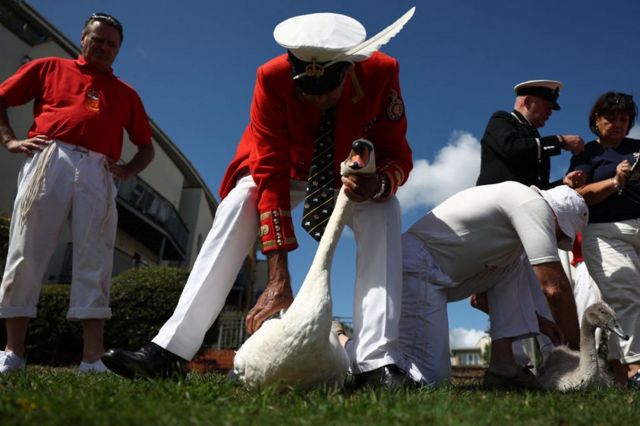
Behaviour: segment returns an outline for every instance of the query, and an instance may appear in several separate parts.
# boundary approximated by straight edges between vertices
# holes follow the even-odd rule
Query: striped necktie
[[[334,182],[334,108],[323,111],[318,136],[314,143],[314,149],[305,196],[302,226],[315,240],[320,241],[335,203]]]

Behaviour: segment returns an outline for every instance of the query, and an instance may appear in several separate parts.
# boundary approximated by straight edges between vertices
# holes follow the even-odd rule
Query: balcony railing
[[[229,310],[223,311],[216,322],[217,330],[217,338],[215,343],[208,345],[217,349],[232,348],[239,348],[249,336],[245,329],[245,318],[241,311]],[[352,317],[334,317],[334,320],[340,321],[347,331],[349,335],[353,335],[352,321]],[[204,344],[207,345],[206,339]]]
[[[158,193],[148,184],[137,177],[120,183],[118,191],[118,200],[136,211],[144,217],[166,232],[179,251],[184,254],[186,251],[189,235],[189,231],[175,208],[171,203]]]

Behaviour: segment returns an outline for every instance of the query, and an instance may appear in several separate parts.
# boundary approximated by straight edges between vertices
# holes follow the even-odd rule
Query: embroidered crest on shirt
[[[396,91],[392,89],[389,96],[389,102],[386,109],[387,118],[390,120],[395,121],[399,120],[403,116],[404,112],[404,104],[402,100]]]
[[[88,88],[85,95],[84,105],[87,109],[92,111],[99,112],[100,110],[100,93],[94,89]]]

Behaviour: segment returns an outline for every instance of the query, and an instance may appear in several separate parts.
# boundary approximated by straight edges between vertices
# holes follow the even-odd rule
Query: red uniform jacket
[[[287,55],[283,54],[258,68],[250,116],[251,120],[243,135],[235,155],[225,174],[220,189],[220,195],[224,198],[234,186],[238,177],[250,172],[258,188],[258,206],[261,223],[262,252],[281,249],[291,250],[297,247],[290,214],[290,180],[307,180],[314,148],[313,142],[317,135],[320,124],[321,111],[315,106],[301,99],[295,88]],[[399,83],[399,69],[397,60],[377,51],[370,59],[355,64],[353,72],[347,75],[342,94],[335,111],[335,165],[336,185],[340,185],[339,164],[349,153],[352,141],[365,137],[374,144],[378,171],[386,173],[390,180],[393,193],[405,182],[412,167],[412,155],[406,139],[406,121]]]

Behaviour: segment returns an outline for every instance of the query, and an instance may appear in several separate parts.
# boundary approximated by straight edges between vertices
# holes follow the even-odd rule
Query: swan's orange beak
[[[355,170],[361,169],[367,166],[370,160],[370,155],[373,150],[373,146],[369,141],[361,139],[357,139],[352,144],[352,149],[349,158],[349,167]]]

